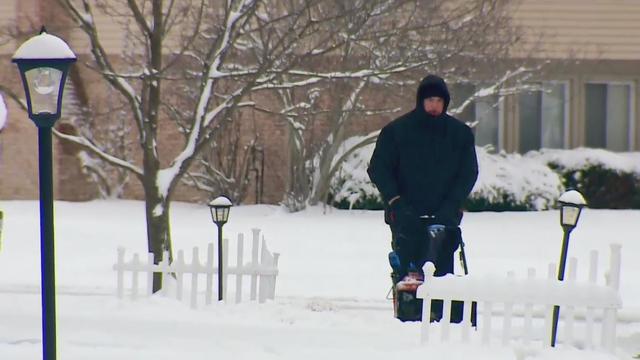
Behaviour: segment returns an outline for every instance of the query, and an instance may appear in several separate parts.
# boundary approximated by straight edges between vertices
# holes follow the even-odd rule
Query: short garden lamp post
[[[76,61],[76,56],[62,39],[47,33],[44,26],[39,35],[32,37],[20,46],[13,56],[12,62],[16,63],[19,69],[25,91],[29,118],[34,122],[38,129],[39,165],[40,215],[41,239],[41,258],[43,329],[43,359],[48,360],[56,360],[55,273],[53,203],[52,161],[52,128],[54,124],[60,117],[64,85],[70,65]]]
[[[570,233],[577,225],[582,208],[587,204],[581,193],[575,190],[569,190],[561,195],[558,201],[559,201],[561,207],[560,212],[560,222],[563,229],[563,241],[559,268],[558,269],[558,280],[562,281],[564,278]],[[554,306],[552,330],[551,346],[554,347],[556,342],[557,329],[559,314],[559,306]]]
[[[225,196],[219,196],[208,204],[210,209],[213,222],[217,225],[218,231],[218,300],[223,300],[223,264],[222,233],[222,227],[227,222],[232,204],[229,198]]]

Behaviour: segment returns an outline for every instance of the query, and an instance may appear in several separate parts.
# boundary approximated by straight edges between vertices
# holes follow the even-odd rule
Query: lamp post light
[[[561,207],[560,212],[560,222],[563,229],[563,241],[560,262],[558,270],[558,280],[563,281],[566,263],[570,233],[577,225],[582,208],[587,204],[581,193],[575,190],[569,190],[561,195],[558,201],[559,201]],[[553,314],[552,332],[551,339],[551,346],[555,347],[560,307],[555,304]]]
[[[25,91],[29,118],[34,122],[38,129],[40,211],[41,245],[42,318],[43,336],[43,359],[48,360],[56,360],[55,272],[53,203],[52,160],[52,128],[55,122],[60,118],[63,92],[65,82],[70,64],[76,61],[76,56],[62,39],[47,33],[44,26],[39,35],[32,37],[20,46],[13,56],[12,62],[16,63],[19,69]]]
[[[223,300],[223,272],[222,229],[223,225],[227,222],[232,204],[229,198],[225,196],[219,196],[208,204],[210,209],[213,222],[217,225],[218,231],[218,301]]]

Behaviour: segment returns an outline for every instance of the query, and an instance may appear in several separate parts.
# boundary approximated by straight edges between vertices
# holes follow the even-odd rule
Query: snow
[[[517,203],[525,203],[528,197],[535,197],[536,210],[548,209],[561,194],[563,187],[559,176],[538,159],[525,157],[518,154],[509,154],[505,153],[493,154],[488,153],[486,149],[477,147],[477,152],[479,167],[479,174],[478,179],[472,191],[471,197],[481,197],[492,200],[499,200],[503,194],[509,194]]]
[[[76,59],[76,56],[65,41],[53,35],[44,32],[29,39],[18,48],[13,56],[13,60],[20,59]]]
[[[175,178],[179,169],[176,166],[165,169],[161,169],[158,174],[156,181],[158,188],[159,192],[163,198],[168,198],[169,188],[172,182]]]
[[[7,111],[6,104],[1,94],[0,97],[0,130],[1,132],[6,125],[7,123]]]
[[[613,152],[601,149],[578,148],[570,150],[544,149],[537,151],[532,151],[526,154],[526,157],[538,159],[546,163],[554,163],[560,165],[566,170],[575,170],[584,169],[590,166],[599,166],[620,172],[624,172],[640,174],[640,152],[623,153],[617,152]]]
[[[563,345],[554,350],[522,345],[502,346],[499,335],[494,336],[491,346],[467,345],[460,343],[419,345],[420,331],[418,323],[402,323],[392,318],[391,302],[384,298],[390,286],[388,262],[389,233],[380,211],[346,211],[317,207],[296,213],[288,213],[279,206],[237,206],[223,234],[232,239],[241,231],[248,237],[253,226],[262,229],[270,251],[281,253],[275,301],[259,304],[248,302],[238,305],[219,303],[196,310],[189,310],[189,304],[160,296],[135,301],[116,299],[116,274],[112,269],[120,245],[130,252],[146,253],[146,234],[144,202],[110,200],[81,203],[55,202],[58,355],[66,360],[105,359],[167,360],[234,359],[408,359],[431,358],[445,359],[610,360],[613,356],[594,350],[585,350]],[[6,215],[0,261],[0,359],[23,360],[41,358],[41,323],[38,201],[2,201],[0,206]],[[524,278],[530,266],[539,274],[546,274],[549,263],[558,261],[562,239],[558,210],[536,212],[468,213],[462,223],[471,275],[481,277],[503,277],[509,270]],[[593,249],[600,251],[599,269],[607,269],[610,243],[622,244],[622,272],[620,290],[623,306],[619,314],[617,337],[617,355],[628,360],[640,352],[640,291],[635,274],[640,271],[637,225],[640,221],[640,211],[584,209],[579,226],[572,232],[569,255],[579,258],[577,279],[587,279],[589,252]],[[182,249],[189,253],[194,245],[202,248],[216,239],[207,206],[173,202],[171,226],[175,251]]]
[[[584,198],[581,193],[575,190],[571,190],[562,194],[558,200],[560,202],[561,202],[578,205],[586,205],[586,202]]]
[[[219,196],[210,202],[209,205],[210,206],[218,207],[219,206],[232,206],[232,204],[230,200],[227,197],[223,196]]]

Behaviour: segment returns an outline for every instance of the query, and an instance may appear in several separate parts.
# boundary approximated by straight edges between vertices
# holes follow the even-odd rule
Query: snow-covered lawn
[[[191,311],[188,304],[157,296],[136,302],[116,300],[114,264],[117,246],[124,246],[130,252],[146,252],[144,203],[132,201],[96,201],[87,203],[56,203],[57,318],[59,358],[67,360],[104,359],[328,359],[408,359],[427,358],[452,359],[612,359],[607,354],[564,347],[551,351],[519,346],[502,347],[498,338],[491,347],[458,344],[419,346],[419,324],[393,320],[390,302],[384,298],[390,286],[388,261],[389,233],[382,221],[382,212],[350,211],[316,208],[290,215],[277,206],[244,206],[233,208],[224,234],[233,239],[238,232],[249,234],[252,226],[262,229],[271,251],[281,253],[275,301],[260,305],[248,302],[239,305],[219,304]],[[5,224],[0,259],[0,359],[28,360],[41,358],[40,281],[38,203],[33,201],[11,201],[0,203],[5,213]],[[539,274],[546,274],[548,262],[558,262],[562,235],[557,211],[523,213],[471,213],[466,215],[463,226],[470,272],[504,276],[510,269],[523,277],[529,267],[535,267]],[[578,278],[586,278],[586,264],[590,249],[600,250],[600,269],[608,267],[609,243],[623,244],[621,290],[623,308],[619,315],[618,338],[618,356],[627,360],[640,353],[640,285],[638,281],[640,245],[640,211],[610,211],[586,209],[571,237],[569,255],[579,257]],[[193,246],[205,247],[207,243],[216,240],[216,230],[206,206],[174,202],[172,206],[172,231],[175,250],[183,249],[189,254]]]

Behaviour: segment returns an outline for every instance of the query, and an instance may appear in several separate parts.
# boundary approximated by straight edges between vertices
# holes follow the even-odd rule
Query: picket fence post
[[[259,245],[259,238],[260,230],[256,228],[253,228],[252,231],[253,236],[252,241],[252,255],[251,266],[254,270],[258,265]],[[258,278],[257,273],[253,272],[251,275],[250,294],[250,300],[254,302],[257,298],[257,284]]]
[[[141,263],[139,259],[138,253],[134,254],[132,266],[133,266],[132,271],[132,286],[131,299],[135,301],[137,299],[138,293],[138,276],[139,270],[138,270]]]
[[[121,300],[124,296],[124,260],[125,250],[122,246],[117,249],[117,261],[116,265],[117,277],[117,297]]]
[[[181,301],[183,297],[183,277],[184,273],[183,270],[185,262],[184,259],[184,250],[179,250],[177,254],[177,260],[174,261],[174,271],[176,278],[176,299]]]
[[[608,308],[604,310],[603,319],[602,344],[605,349],[612,352],[615,347],[615,340],[616,326],[617,310]],[[609,287],[617,292],[619,289],[620,269],[621,261],[621,246],[618,244],[611,244],[610,267],[607,276],[607,284]]]
[[[243,267],[244,234],[240,233],[238,234],[237,249],[236,268],[239,269]],[[242,280],[243,276],[239,271],[236,275],[236,289],[235,302],[240,303],[242,299]]]
[[[200,268],[199,250],[198,247],[193,247],[192,254],[191,275],[191,289],[190,306],[193,310],[197,308],[198,299],[198,276]],[[209,302],[211,298],[211,294],[207,294],[209,295]]]
[[[594,318],[593,313],[596,309],[592,307],[587,307],[585,320],[586,324],[585,341],[585,347],[592,350],[595,346],[593,337],[594,329]],[[598,257],[598,252],[593,249],[590,253],[590,258],[589,275],[588,280],[590,284],[595,285],[597,281]]]
[[[429,342],[429,327],[431,308],[431,301],[432,299],[428,291],[423,299],[422,319],[428,319],[422,322],[421,327],[421,341],[423,344]],[[434,278],[435,268],[434,264],[431,262],[428,262],[423,266],[424,280],[426,284]]]
[[[214,257],[214,248],[213,243],[209,243],[207,249],[207,258],[205,266],[207,270],[206,277],[205,302],[206,306],[211,305],[212,301],[213,285],[214,265],[213,261]]]
[[[147,296],[151,296],[153,293],[153,279],[154,271],[147,271]],[[154,253],[148,253],[147,258],[147,265],[150,269],[154,269],[156,267],[154,266],[155,258]]]

